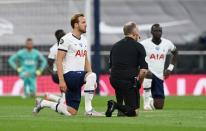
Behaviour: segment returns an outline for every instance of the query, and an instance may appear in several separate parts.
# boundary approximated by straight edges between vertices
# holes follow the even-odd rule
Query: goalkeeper
[[[26,44],[25,48],[20,50],[15,54],[10,57],[8,61],[10,66],[15,70],[17,71],[20,77],[24,82],[24,97],[30,97],[28,96],[35,97],[36,95],[36,76],[37,76],[41,75],[43,71],[47,64],[46,60],[42,54],[36,49],[33,48],[33,41],[30,37],[26,40]],[[40,65],[39,69],[38,66],[38,65]]]

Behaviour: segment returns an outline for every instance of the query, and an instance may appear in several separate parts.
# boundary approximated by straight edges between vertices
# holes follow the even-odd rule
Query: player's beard
[[[79,29],[79,30],[81,33],[82,34],[86,33],[86,28],[85,30],[83,29]]]
[[[153,37],[158,40],[160,40],[162,36],[162,33],[158,34],[154,34]]]

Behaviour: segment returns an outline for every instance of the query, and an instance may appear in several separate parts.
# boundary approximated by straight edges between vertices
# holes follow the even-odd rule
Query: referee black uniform
[[[111,71],[110,82],[114,89],[115,88],[117,103],[119,99],[123,99],[124,102],[126,106],[129,106],[134,109],[138,109],[140,105],[140,98],[139,89],[141,85],[135,79],[139,72],[139,69],[146,69],[148,68],[147,64],[145,60],[146,55],[144,47],[139,43],[130,37],[126,37],[114,44],[110,53],[110,63]]]
[[[123,98],[125,105],[127,105],[135,109],[139,108],[140,104],[140,96],[139,91],[140,85],[141,84],[137,85],[135,77],[138,75],[139,69],[146,69],[148,68],[147,64],[145,60],[146,55],[144,47],[133,39],[129,37],[125,37],[125,38],[116,43],[115,44],[112,48],[110,55],[110,61],[111,71],[110,82],[114,89],[115,89],[116,95],[117,100]]]
[[[145,60],[146,55],[144,47],[139,43],[136,41],[138,41],[140,37],[138,28],[135,22],[129,22],[124,25],[123,30],[125,36],[126,37],[114,44],[111,50],[110,55],[110,65],[111,71],[110,82],[113,87],[115,90],[117,101],[111,100],[107,101],[107,109],[105,113],[106,117],[111,117],[115,109],[122,112],[124,115],[129,116],[137,116],[139,107],[140,105],[140,98],[139,89],[147,71],[148,66]],[[121,98],[124,101],[125,105],[123,105],[122,101],[120,102]]]

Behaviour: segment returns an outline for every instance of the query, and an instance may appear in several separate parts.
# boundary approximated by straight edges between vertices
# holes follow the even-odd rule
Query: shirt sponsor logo
[[[81,57],[85,57],[87,53],[87,51],[85,50],[77,50],[75,56],[75,57],[79,57],[77,56]]]
[[[164,54],[151,54],[149,58],[152,59],[157,60],[161,60],[162,59],[163,61],[165,57]]]

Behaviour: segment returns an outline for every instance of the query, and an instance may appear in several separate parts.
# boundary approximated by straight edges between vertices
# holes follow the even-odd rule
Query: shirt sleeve
[[[50,50],[48,57],[50,59],[55,59],[55,54],[53,53],[55,53],[53,49],[51,47]]]
[[[169,42],[169,51],[172,52],[176,50],[176,46],[170,41]]]
[[[64,36],[63,38],[60,39],[58,49],[59,50],[67,52],[69,47],[70,43],[67,39],[66,41]]]
[[[146,53],[145,49],[142,45],[138,46],[140,47],[139,50],[139,57],[140,69],[148,69],[148,65],[145,59],[146,59]]]
[[[43,54],[38,51],[37,52],[39,57],[40,62],[41,61],[40,65],[40,69],[42,72],[45,68],[47,64],[46,58],[42,55]]]

